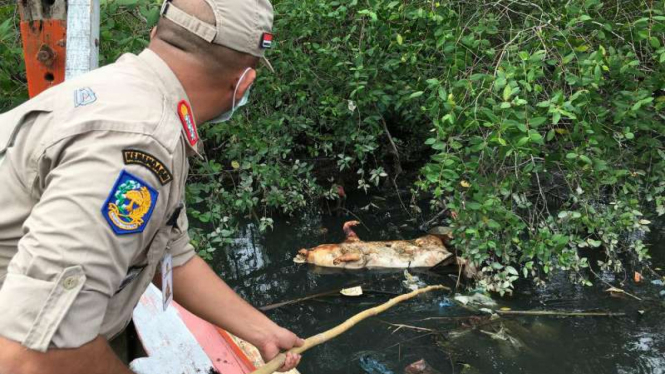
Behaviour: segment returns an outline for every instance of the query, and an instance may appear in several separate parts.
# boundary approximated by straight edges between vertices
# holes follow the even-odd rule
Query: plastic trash
[[[440,301],[438,302],[438,306],[441,308],[450,307],[454,305],[454,304],[449,298],[445,297]]]
[[[652,284],[660,286],[664,286],[665,284],[662,279],[656,279],[651,281]]]
[[[440,374],[440,372],[435,369],[428,364],[423,358],[421,360],[414,362],[406,367],[404,370],[404,374]]]
[[[363,295],[363,291],[361,286],[357,286],[357,287],[346,288],[341,290],[340,293],[345,296],[350,296],[354,297]]]
[[[376,358],[371,355],[365,355],[359,358],[360,366],[365,373],[370,374],[395,374],[394,372]]]
[[[405,280],[402,281],[402,283],[406,288],[411,290],[414,291],[420,288],[427,286],[427,284],[419,279],[419,277],[411,275],[405,268],[404,273]]]
[[[497,305],[495,301],[490,297],[481,293],[477,293],[470,296],[466,296],[458,294],[454,297],[455,300],[464,305],[476,306],[479,307],[493,307]]]

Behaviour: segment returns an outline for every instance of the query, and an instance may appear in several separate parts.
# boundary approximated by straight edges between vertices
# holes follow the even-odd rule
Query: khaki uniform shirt
[[[140,297],[151,281],[161,260],[167,251],[173,255],[173,266],[182,265],[195,255],[187,233],[188,224],[183,203],[188,164],[187,156],[197,154],[200,144],[186,94],[176,76],[154,52],[146,50],[138,56],[126,54],[115,63],[56,86],[0,117],[0,336],[16,341],[33,350],[44,351],[51,347],[76,348],[102,334],[109,340],[125,328]]]

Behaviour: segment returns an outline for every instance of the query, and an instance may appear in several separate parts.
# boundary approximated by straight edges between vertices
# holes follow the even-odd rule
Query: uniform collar
[[[187,94],[176,76],[166,63],[156,53],[151,50],[146,48],[137,56],[157,75],[157,80],[168,101],[169,110],[173,110],[181,123],[181,136],[183,136],[187,147],[187,155],[191,156],[195,155],[202,159],[204,154],[203,142],[198,135],[196,123]],[[182,113],[183,101],[189,109],[189,118],[182,116]],[[190,144],[192,138],[196,139],[195,145]]]

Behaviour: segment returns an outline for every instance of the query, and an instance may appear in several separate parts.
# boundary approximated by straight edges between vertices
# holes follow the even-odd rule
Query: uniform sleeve
[[[24,224],[24,235],[18,243],[18,251],[8,266],[6,278],[0,292],[0,335],[23,344],[27,348],[45,352],[49,347],[64,348],[77,348],[99,335],[109,301],[125,276],[130,263],[149,243],[161,225],[165,224],[167,193],[147,168],[136,165],[124,165],[122,151],[127,148],[142,149],[156,156],[167,157],[166,152],[149,136],[137,133],[106,131],[92,131],[59,141],[35,157],[35,177],[32,186],[27,186],[38,201]]]
[[[177,224],[174,228],[175,237],[170,245],[170,251],[172,255],[173,266],[176,267],[183,265],[196,255],[195,249],[190,242],[190,238],[188,234],[188,220],[184,203],[183,204],[177,220]]]

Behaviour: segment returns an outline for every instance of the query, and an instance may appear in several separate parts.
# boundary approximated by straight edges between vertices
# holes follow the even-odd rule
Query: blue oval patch
[[[118,235],[142,232],[150,219],[158,197],[158,191],[139,178],[124,170],[122,170],[102,208],[102,213],[114,232]]]

